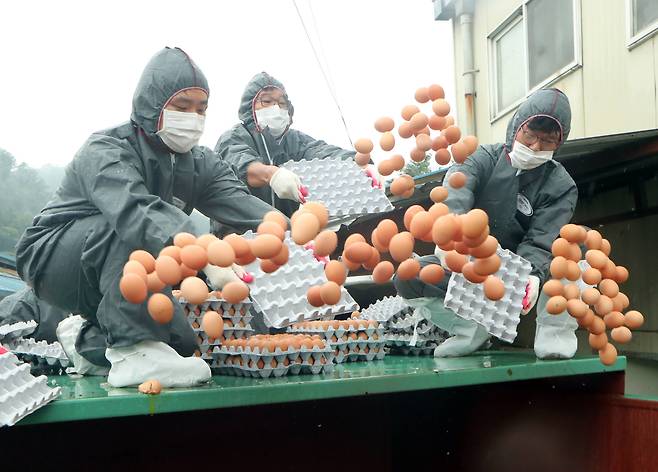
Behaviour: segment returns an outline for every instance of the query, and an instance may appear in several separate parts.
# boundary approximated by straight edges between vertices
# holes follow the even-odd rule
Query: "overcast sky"
[[[55,1],[15,1],[2,3],[0,37],[0,84],[3,94],[0,118],[0,146],[13,154],[17,160],[38,167],[46,164],[65,165],[91,132],[119,124],[129,118],[132,94],[145,63],[163,46],[182,47],[204,71],[210,83],[210,104],[202,144],[213,147],[221,133],[237,122],[238,101],[249,78],[263,69],[284,83],[295,106],[294,127],[314,137],[349,148],[347,136],[291,0],[245,0],[225,2],[116,0],[109,2]],[[372,124],[380,115],[391,115],[398,120],[401,107],[412,102],[415,88],[433,83],[443,84],[450,102],[454,104],[454,89],[451,24],[434,21],[432,0],[296,0],[330,77],[353,139],[363,136],[376,137]]]

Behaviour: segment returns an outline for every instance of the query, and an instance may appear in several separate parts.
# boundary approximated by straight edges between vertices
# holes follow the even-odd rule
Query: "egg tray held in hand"
[[[391,211],[394,209],[383,190],[372,186],[372,182],[358,165],[352,160],[344,160],[337,158],[318,159],[287,162],[282,166],[301,177],[303,185],[309,189],[309,195],[305,198],[309,201],[316,201],[322,203],[327,209],[329,213],[330,224],[337,220],[344,220],[348,217],[355,218],[362,215],[379,213]]]
[[[65,369],[71,365],[71,363],[59,342],[49,343],[45,341],[36,341],[30,338],[20,338],[4,343],[4,346],[20,359],[31,364],[32,372],[53,375],[63,374]]]
[[[0,326],[0,340],[7,340],[27,336],[31,334],[36,330],[37,324],[35,320],[30,320],[26,322],[22,321]]]
[[[287,330],[291,333],[296,334],[318,335],[334,350],[334,363],[381,360],[385,355],[385,349],[384,328],[375,320],[366,320],[350,319],[342,321],[316,321],[294,324]]]
[[[310,374],[314,375],[331,372],[333,368],[334,351],[328,346],[322,347],[315,345],[311,348],[305,347],[295,348],[290,344],[284,352],[278,345],[273,351],[261,345],[254,347],[236,341],[215,348],[213,352],[214,361],[211,366],[215,372],[220,374],[260,378],[277,377],[288,375],[299,375]]]
[[[45,375],[34,377],[30,372],[30,365],[22,362],[13,354],[8,351],[0,355],[0,426],[12,426],[26,416],[40,408],[60,395],[61,388],[52,388],[47,385],[48,380]]]
[[[264,322],[268,327],[281,328],[287,327],[292,323],[323,318],[333,318],[336,314],[349,313],[359,308],[357,304],[345,288],[341,287],[341,298],[337,304],[314,307],[308,302],[307,293],[312,286],[325,284],[327,280],[324,270],[324,264],[315,259],[312,249],[306,249],[294,243],[287,231],[284,243],[289,247],[289,261],[273,273],[266,273],[262,271],[258,260],[244,267],[247,272],[253,273],[254,281],[249,284],[251,296],[255,310],[262,313]],[[254,239],[254,233],[248,232],[243,236],[247,239]]]
[[[505,295],[501,300],[495,301],[489,300],[484,293],[483,284],[474,284],[465,279],[464,275],[457,273],[453,273],[450,278],[443,306],[453,311],[462,318],[474,321],[484,326],[491,335],[507,342],[513,342],[517,334],[516,328],[519,322],[526,287],[532,267],[529,262],[511,251],[498,248],[497,254],[501,257],[501,265],[499,271],[495,274],[503,283],[505,287]]]

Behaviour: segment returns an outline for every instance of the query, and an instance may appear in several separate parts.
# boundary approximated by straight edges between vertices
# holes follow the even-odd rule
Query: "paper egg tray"
[[[60,388],[50,388],[47,384],[47,376],[34,377],[30,372],[30,366],[19,361],[17,357],[11,353],[0,354],[0,427],[13,425],[28,415],[54,399],[60,394]]]
[[[33,333],[37,327],[37,323],[33,320],[30,320],[26,322],[18,322],[2,326],[0,326],[0,340],[10,339],[27,336]]]
[[[322,349],[316,346],[312,349],[303,348],[297,349],[289,347],[287,351],[282,351],[278,346],[274,352],[266,351],[261,352],[259,348],[250,348],[218,346],[214,349],[213,354],[214,360],[211,366],[216,372],[220,374],[259,378],[278,377],[289,375],[317,374],[331,372],[333,368],[334,351],[329,347]]]
[[[5,343],[5,347],[11,351],[21,359],[32,364],[32,373],[37,373],[58,374],[63,372],[71,363],[59,342],[49,343],[45,341],[36,341],[30,338],[18,338]]]
[[[491,335],[508,342],[513,342],[517,334],[516,328],[519,322],[525,290],[531,270],[531,265],[528,261],[508,250],[503,250],[499,248],[498,253],[501,259],[501,268],[495,275],[502,280],[505,286],[505,295],[500,301],[491,301],[484,296],[483,284],[474,284],[466,280],[462,274],[452,273],[448,286],[444,302],[444,306],[463,318],[472,320],[484,326]]]
[[[259,260],[245,266],[245,270],[254,274],[254,280],[250,285],[250,293],[255,309],[263,314],[264,323],[269,327],[284,328],[295,322],[313,320],[323,318],[331,318],[338,314],[351,312],[359,308],[357,304],[345,288],[341,288],[341,297],[337,305],[328,305],[320,307],[314,307],[307,301],[307,290],[313,286],[321,285],[327,282],[324,270],[324,264],[316,260],[311,249],[307,249],[294,243],[287,231],[285,242],[289,249],[289,262],[273,273],[266,273],[261,270]],[[248,232],[243,235],[247,240],[255,237],[252,232]]]
[[[352,159],[346,160],[338,158],[325,158],[319,159],[286,162],[283,166],[301,177],[303,184],[309,189],[308,201],[319,201],[328,209],[330,220],[337,220],[364,215],[392,211],[393,207],[382,189],[374,188],[371,181],[360,167]]]
[[[380,325],[378,326],[369,326],[364,328],[350,327],[346,328],[342,326],[335,328],[331,327],[325,328],[302,328],[294,325],[287,330],[291,333],[296,334],[318,335],[324,339],[333,350],[335,355],[334,362],[339,363],[347,362],[380,360],[384,358],[385,354],[384,347],[386,342],[384,336],[384,327]]]
[[[360,319],[370,319],[385,322],[396,316],[405,313],[410,313],[412,309],[402,297],[398,296],[391,297],[387,296],[372,304],[367,308],[361,311]]]

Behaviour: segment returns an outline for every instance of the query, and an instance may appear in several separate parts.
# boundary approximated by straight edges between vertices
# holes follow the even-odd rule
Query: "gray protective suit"
[[[560,228],[572,219],[577,200],[577,186],[561,164],[552,160],[534,169],[517,174],[517,169],[511,166],[508,153],[512,148],[516,135],[521,126],[536,116],[548,116],[557,120],[562,128],[562,143],[567,139],[570,129],[571,113],[568,98],[557,89],[538,90],[522,104],[509,122],[505,143],[482,146],[461,165],[455,165],[450,168],[444,181],[454,172],[459,171],[467,175],[467,184],[461,189],[450,189],[446,204],[454,214],[463,214],[474,208],[483,209],[489,216],[491,234],[496,237],[503,248],[508,249],[528,260],[532,265],[532,273],[542,281],[547,278],[551,255],[551,245],[559,233]],[[407,298],[430,297],[444,297],[447,285],[447,278],[437,286],[430,286],[417,279],[406,281],[395,280],[395,284],[401,296]],[[421,259],[421,265],[439,262],[435,256],[427,256]]]
[[[222,158],[233,166],[240,180],[247,184],[247,168],[251,163],[256,162],[278,166],[288,161],[311,160],[315,158],[338,157],[351,160],[356,153],[313,138],[289,127],[282,137],[276,139],[270,134],[268,129],[261,130],[256,121],[253,103],[261,91],[267,87],[275,87],[282,90],[289,103],[289,112],[292,123],[294,109],[285,91],[283,84],[263,71],[255,75],[248,84],[242,96],[239,111],[240,122],[221,135],[214,149]],[[251,193],[289,216],[300,206],[296,201],[280,199],[274,195],[270,187],[267,185],[259,188],[249,187]],[[219,226],[215,225],[216,230],[225,233],[229,229],[219,230]],[[303,182],[304,176],[299,176]]]
[[[182,50],[165,48],[156,54],[146,66],[134,95],[131,122],[92,134],[68,166],[62,182],[55,195],[24,233],[17,247],[17,264],[19,273],[34,289],[38,297],[64,310],[82,314],[92,324],[100,327],[109,346],[124,347],[146,340],[161,341],[169,344],[182,355],[191,356],[196,346],[194,336],[177,302],[173,320],[168,325],[159,325],[146,312],[146,303],[135,305],[124,300],[118,289],[122,268],[133,249],[144,249],[155,255],[180,231],[195,232],[188,215],[194,207],[211,218],[244,230],[255,228],[271,207],[249,194],[228,164],[221,160],[209,149],[197,146],[185,154],[173,154],[155,134],[164,104],[179,91],[186,88],[209,88],[202,72]],[[87,340],[84,326],[76,344],[77,351],[95,364],[105,364],[104,348]],[[171,296],[169,287],[164,293]]]
[[[56,330],[57,326],[61,320],[68,316],[67,313],[37,298],[32,288],[27,286],[22,289],[0,300],[0,326],[20,322],[35,321],[37,324],[37,328],[29,337],[33,338],[38,341],[44,340],[50,343],[57,341]]]

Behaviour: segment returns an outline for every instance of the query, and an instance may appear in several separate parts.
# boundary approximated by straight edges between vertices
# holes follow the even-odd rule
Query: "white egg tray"
[[[189,303],[183,298],[178,299],[186,315],[193,313],[198,316],[208,310],[215,311],[225,319],[230,319],[235,323],[242,321],[247,325],[253,317],[250,313],[250,309],[252,305],[251,301],[246,301],[236,304],[232,304],[226,301],[213,298],[209,298],[202,304],[195,304]]]
[[[507,342],[513,342],[517,334],[516,328],[520,320],[520,315],[526,287],[532,269],[530,262],[508,250],[504,250],[499,247],[497,252],[501,259],[501,267],[495,275],[503,281],[505,288],[505,295],[500,301],[493,301],[485,298],[483,284],[474,284],[466,280],[462,274],[453,273],[450,278],[444,302],[444,306],[463,318],[474,321],[484,326],[491,335]]]
[[[324,270],[324,264],[316,260],[311,249],[306,249],[294,243],[287,231],[285,242],[289,249],[289,262],[274,272],[269,274],[262,271],[258,260],[244,267],[247,272],[251,272],[254,276],[254,280],[250,285],[250,294],[255,310],[262,313],[265,324],[269,327],[280,328],[286,327],[293,323],[324,318],[331,318],[338,314],[351,312],[360,308],[345,288],[341,288],[341,298],[336,305],[328,305],[320,307],[314,307],[307,301],[307,292],[312,286],[321,285],[327,282]],[[254,233],[248,232],[243,236],[248,239],[254,239]]]
[[[373,320],[385,322],[402,313],[409,313],[412,309],[402,297],[398,296],[391,297],[387,296],[382,299],[372,304],[367,308],[361,311],[360,319]]]
[[[0,426],[11,426],[57,397],[60,393],[60,388],[50,388],[47,384],[47,376],[34,377],[30,372],[30,365],[19,361],[17,357],[9,352],[0,354]]]
[[[312,349],[303,348],[297,349],[289,347],[287,351],[282,351],[278,346],[274,352],[262,351],[258,348],[250,348],[220,346],[215,348],[213,352],[214,361],[212,366],[216,373],[249,377],[266,378],[271,376],[278,377],[285,375],[312,374],[328,373],[333,370],[334,351],[329,347],[322,349],[316,346]],[[263,362],[263,367],[258,367],[259,360]]]
[[[386,196],[384,190],[372,186],[372,182],[361,168],[352,160],[344,160],[337,158],[318,159],[286,162],[283,167],[299,175],[303,184],[310,190],[306,201],[319,201],[328,209],[330,220],[344,220],[348,217],[355,217],[368,214],[373,214],[391,211],[395,209]]]
[[[30,338],[19,338],[5,343],[5,347],[22,359],[33,363],[34,368],[42,367],[46,368],[51,367],[64,369],[72,364],[71,363],[59,342],[49,343],[44,340],[40,341],[36,341]]]
[[[22,321],[0,326],[0,340],[17,338],[27,336],[33,333],[37,327],[37,323],[33,319],[26,322]]]

